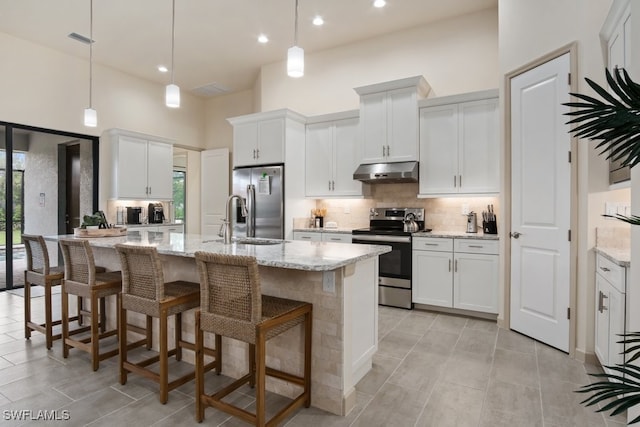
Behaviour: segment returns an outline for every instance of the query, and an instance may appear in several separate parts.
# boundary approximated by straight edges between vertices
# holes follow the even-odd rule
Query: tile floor
[[[414,310],[410,311],[380,307],[380,342],[373,369],[357,384],[357,406],[347,417],[338,417],[314,408],[297,410],[284,424],[289,427],[300,426],[455,426],[538,426],[551,427],[584,426],[622,426],[626,422],[623,416],[612,418],[578,404],[582,396],[572,392],[590,380],[586,373],[598,370],[595,366],[585,366],[562,353],[516,333],[497,328],[494,322]],[[0,415],[3,426],[60,424],[69,426],[92,425],[182,426],[194,424],[193,381],[171,392],[168,403],[162,406],[158,401],[156,385],[131,374],[126,385],[119,385],[115,359],[102,362],[99,371],[92,373],[88,356],[73,349],[69,359],[62,359],[60,341],[55,341],[52,351],[46,351],[43,335],[37,333],[27,342],[23,334],[23,298],[18,292],[0,292]],[[237,426],[245,423],[209,408],[203,426]],[[16,414],[28,409],[34,419],[40,410],[54,411],[59,418],[70,417],[65,421],[19,421]],[[250,388],[242,388],[231,395],[235,403],[251,408],[253,401]],[[208,375],[207,392],[228,384],[229,377]],[[277,406],[284,398],[271,393],[267,402]],[[173,362],[172,369],[179,371],[189,367],[183,362]],[[35,297],[35,305],[41,304],[42,297]]]

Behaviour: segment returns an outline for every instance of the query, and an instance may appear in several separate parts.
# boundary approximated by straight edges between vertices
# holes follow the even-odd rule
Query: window
[[[173,200],[174,212],[173,214],[174,222],[185,222],[186,189],[186,171],[182,170],[173,170]]]

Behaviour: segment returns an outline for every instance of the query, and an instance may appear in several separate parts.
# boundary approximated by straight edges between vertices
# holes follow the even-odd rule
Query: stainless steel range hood
[[[418,162],[413,161],[411,162],[383,163],[371,164],[361,164],[356,170],[353,175],[353,179],[368,183],[387,183],[418,182]]]

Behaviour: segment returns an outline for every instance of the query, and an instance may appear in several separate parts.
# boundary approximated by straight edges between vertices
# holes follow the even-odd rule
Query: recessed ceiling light
[[[164,73],[168,72],[168,68],[166,66],[162,65],[158,65],[157,69],[158,69],[159,72]]]
[[[384,0],[375,0],[373,4],[375,6],[373,7],[381,8],[385,6],[386,5],[386,1]]]
[[[260,34],[258,37],[258,42],[263,44],[268,42],[269,40],[269,38],[264,34]]]
[[[320,16],[315,16],[312,22],[313,22],[314,25],[318,26],[322,26],[324,23],[324,21],[322,17]]]

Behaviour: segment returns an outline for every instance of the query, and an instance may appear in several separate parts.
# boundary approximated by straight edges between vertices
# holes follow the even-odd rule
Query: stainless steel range
[[[412,218],[418,226],[418,231],[430,231],[424,229],[424,208],[371,208],[369,228],[352,230],[352,242],[364,244],[382,244],[391,246],[393,251],[379,256],[379,304],[409,309],[413,309],[412,298],[412,238],[410,229],[416,227],[407,227]]]

